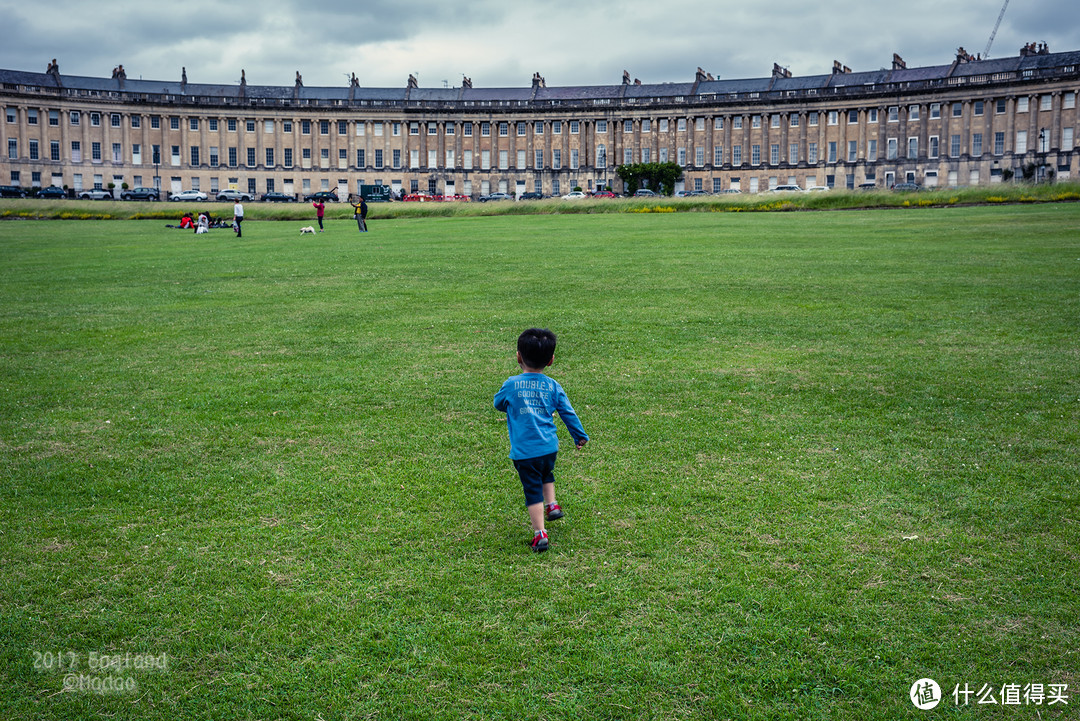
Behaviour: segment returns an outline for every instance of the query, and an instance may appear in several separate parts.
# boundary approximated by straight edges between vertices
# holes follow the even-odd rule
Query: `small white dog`
[[[306,233],[314,234],[315,233],[315,229],[311,226],[306,226],[308,227],[302,227],[300,231],[301,235],[305,234]]]

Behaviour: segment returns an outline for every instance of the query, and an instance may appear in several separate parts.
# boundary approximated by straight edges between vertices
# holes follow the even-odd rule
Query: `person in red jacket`
[[[323,222],[325,206],[322,200],[317,200],[312,203],[317,212],[317,218],[320,230],[319,232],[323,232]]]

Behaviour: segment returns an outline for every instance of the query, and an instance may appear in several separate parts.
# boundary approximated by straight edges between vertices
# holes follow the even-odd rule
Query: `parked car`
[[[634,192],[634,197],[658,197],[657,193],[649,189],[640,188]]]
[[[478,201],[483,202],[505,200],[513,200],[513,196],[506,193],[497,192],[486,195],[481,195]]]
[[[706,191],[698,190],[694,190],[689,193],[690,196],[706,196],[710,194]]]
[[[160,200],[160,192],[158,188],[138,187],[134,187],[121,192],[121,200],[141,200],[156,201]]]
[[[586,194],[581,191],[573,191],[562,196],[562,200],[571,200],[582,199],[587,198]]]
[[[539,200],[544,198],[543,194],[538,192],[524,192],[519,198],[519,200]]]
[[[786,184],[784,185],[778,185],[770,190],[772,192],[802,192],[802,188],[798,185]]]
[[[688,197],[691,195],[691,191],[687,190],[679,190],[674,193],[674,197]]]
[[[741,190],[732,188],[730,188],[723,191],[722,190],[722,194],[741,194]]]
[[[80,191],[76,194],[78,198],[84,200],[115,200],[110,190],[93,188]]]
[[[234,202],[238,201],[245,202],[250,202],[254,199],[251,194],[231,189],[225,189],[218,192],[215,199],[218,201],[225,201]]]
[[[863,191],[871,191],[879,189],[876,182],[865,182],[858,185],[856,189]]]
[[[893,191],[906,192],[918,191],[920,188],[919,184],[911,182],[903,182],[895,184],[892,188]]]
[[[325,202],[338,202],[338,198],[335,191],[319,191],[305,196],[304,201],[307,202],[312,202],[318,200]]]
[[[594,192],[592,197],[597,198],[608,198],[613,199],[617,197],[612,191],[602,190]]]
[[[261,202],[296,202],[296,197],[292,195],[288,195],[280,192],[268,192],[261,196]]]
[[[53,186],[49,186],[44,188],[39,189],[37,193],[37,198],[54,199],[59,199],[67,197],[67,194],[65,190],[59,187]]]
[[[10,197],[21,198],[26,197],[26,191],[19,186],[8,185],[0,186],[0,197]]]
[[[205,193],[195,190],[184,190],[171,196],[170,200],[175,202],[186,201],[207,201],[209,197]]]
[[[815,192],[828,191],[830,187],[826,186],[815,185],[806,187],[806,192]]]

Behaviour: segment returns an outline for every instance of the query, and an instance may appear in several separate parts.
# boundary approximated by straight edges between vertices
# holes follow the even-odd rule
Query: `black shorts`
[[[544,456],[518,460],[514,460],[514,465],[518,472],[523,488],[527,506],[543,502],[543,484],[554,483],[553,471],[556,462],[557,452]]]

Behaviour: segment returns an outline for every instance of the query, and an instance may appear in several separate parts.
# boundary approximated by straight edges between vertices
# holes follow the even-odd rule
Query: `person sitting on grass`
[[[544,368],[552,365],[557,339],[553,332],[547,329],[529,328],[519,336],[517,344],[517,361],[522,373],[508,378],[494,397],[494,408],[506,414],[511,450],[510,455],[522,483],[526,505],[533,531],[532,550],[539,553],[547,550],[549,543],[544,521],[559,519],[565,514],[555,499],[553,471],[559,447],[554,416],[556,411],[574,440],[577,448],[581,448],[590,440],[560,384],[543,373]]]

